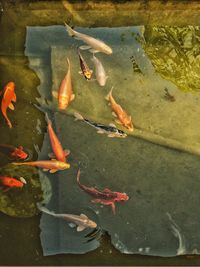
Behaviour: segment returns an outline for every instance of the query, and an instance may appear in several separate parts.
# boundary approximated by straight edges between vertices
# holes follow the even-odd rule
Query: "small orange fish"
[[[111,90],[107,96],[106,99],[107,100],[110,102],[113,112],[112,115],[118,118],[118,120],[116,120],[116,123],[120,124],[127,128],[129,131],[133,131],[134,130],[132,121],[131,116],[128,115],[122,108],[119,104],[117,104],[112,95],[112,92],[113,88],[112,86]]]
[[[19,148],[10,145],[0,144],[0,152],[5,154],[9,156],[12,159],[16,159],[14,160],[18,159],[23,160],[27,159],[28,155],[29,156],[27,152],[24,151],[22,146],[17,147]]]
[[[44,171],[48,171],[48,169],[50,173],[55,173],[56,171],[68,169],[70,168],[70,164],[68,163],[63,162],[52,159],[52,160],[37,161],[27,162],[16,162],[11,164],[16,165],[25,165],[32,166],[36,167],[43,168]]]
[[[3,95],[1,105],[1,109],[2,113],[5,118],[7,122],[9,127],[12,128],[12,125],[10,121],[7,116],[7,108],[11,108],[9,109],[14,110],[14,106],[11,101],[16,102],[15,86],[14,82],[9,82],[4,88],[4,90],[2,92]]]
[[[11,177],[5,176],[0,176],[0,182],[2,185],[6,187],[7,188],[3,191],[5,192],[12,188],[22,188],[26,182],[25,182],[24,178],[21,177],[21,181]]]
[[[67,108],[70,102],[74,100],[75,96],[73,93],[72,88],[71,74],[70,67],[70,62],[68,58],[67,59],[68,63],[69,67],[68,66],[68,71],[63,80],[61,83],[60,87],[58,91],[53,91],[52,94],[54,97],[58,99],[58,103],[59,109],[61,109],[62,110]]]
[[[52,149],[53,149],[54,155],[50,154],[50,155],[53,159],[55,157],[58,161],[65,162],[66,162],[66,155],[67,157],[70,153],[70,151],[68,150],[63,150],[63,149],[59,140],[58,139],[58,138],[52,127],[52,123],[50,119],[49,120],[48,116],[46,112],[46,118],[48,125],[48,131],[51,143]]]

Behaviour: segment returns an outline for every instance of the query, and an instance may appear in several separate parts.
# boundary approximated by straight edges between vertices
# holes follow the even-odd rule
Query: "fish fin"
[[[74,223],[68,223],[68,225],[72,228],[76,227],[76,224]]]
[[[99,134],[104,134],[104,131],[99,129],[97,132]]]
[[[50,160],[55,161],[57,160],[54,158]]]
[[[8,107],[12,110],[16,109],[15,108],[13,104],[11,102]]]
[[[78,232],[83,231],[86,227],[82,225],[78,225],[77,230]]]
[[[80,40],[82,39],[76,36],[72,36],[75,38],[73,39]]]
[[[117,116],[113,110],[112,114],[114,117],[118,117]]]
[[[16,98],[17,100],[16,95],[14,91],[12,99],[13,102],[16,102]]]
[[[4,193],[9,191],[9,190],[12,188],[8,187],[6,188],[5,188],[2,190]]]
[[[80,218],[81,217],[84,219],[88,219],[88,217],[84,214],[80,214]]]
[[[72,94],[70,100],[71,101],[73,101],[75,98],[75,94]]]
[[[55,154],[51,152],[52,153],[48,153],[48,155],[51,159],[55,159]]]
[[[58,92],[56,91],[52,91],[52,95],[54,98],[58,98]]]
[[[98,53],[100,51],[93,49],[88,50],[92,53]]]
[[[107,191],[107,193],[111,193],[112,191],[108,188],[106,188],[102,191],[106,193]]]
[[[75,121],[76,120],[84,120],[83,116],[77,112],[74,112]]]
[[[49,169],[45,169],[44,167],[43,171],[49,171]]]
[[[91,48],[92,47],[87,45],[83,45],[78,48],[82,50],[87,50]]]
[[[121,125],[123,125],[120,121],[116,119],[115,122]]]
[[[53,173],[57,172],[57,169],[52,169],[48,172]]]
[[[117,128],[115,124],[114,123],[110,123],[109,126],[115,128]],[[115,113],[114,112],[114,114],[115,114]]]
[[[66,157],[70,154],[70,150],[66,149],[64,151],[65,158]]]
[[[83,72],[82,71],[78,71],[79,74],[82,75],[83,75]]]
[[[108,134],[108,137],[111,138],[116,137],[116,135],[114,134]]]

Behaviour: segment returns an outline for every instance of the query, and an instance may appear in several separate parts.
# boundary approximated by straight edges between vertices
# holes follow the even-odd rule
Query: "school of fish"
[[[9,160],[16,160],[11,164],[18,166],[28,165],[29,166],[40,168],[44,171],[48,171],[52,174],[58,171],[64,171],[70,168],[70,164],[68,161],[68,157],[70,153],[69,149],[64,149],[55,130],[54,130],[52,121],[49,118],[48,114],[46,113],[47,130],[52,151],[49,155],[50,159],[42,160],[30,161],[30,155],[27,150],[24,150],[22,146],[16,147],[6,144],[0,144],[0,152],[8,156]],[[93,71],[88,65],[83,57],[80,50],[89,50],[89,52],[93,53],[91,60],[94,63],[96,80],[101,87],[105,86],[108,77],[101,61],[93,54],[100,52],[109,55],[113,53],[112,48],[102,41],[86,34],[81,33],[72,29],[69,25],[65,24],[66,29],[69,35],[85,43],[87,45],[83,45],[78,48],[77,52],[80,64],[80,74],[88,81],[92,79]],[[94,187],[88,187],[80,183],[80,168],[77,173],[76,182],[79,189],[94,198],[90,202],[103,205],[111,206],[114,215],[116,211],[115,203],[129,200],[129,196],[125,193],[114,191],[108,188],[101,190],[97,189]],[[52,96],[56,99],[57,105],[59,110],[65,110],[75,98],[75,94],[73,88],[73,81],[71,71],[71,66],[70,59],[67,57],[68,68],[66,73],[57,90],[52,91]],[[42,212],[48,215],[66,220],[71,227],[76,227],[78,232],[82,231],[87,228],[97,228],[97,223],[90,219],[84,214],[67,214],[69,213],[58,214],[38,204],[38,209]],[[113,86],[108,95],[104,96],[111,106],[112,110],[112,114],[115,118],[115,122],[120,125],[126,130],[132,132],[134,128],[131,116],[117,103],[112,94]],[[110,123],[109,125],[104,125],[87,119],[77,112],[74,112],[75,120],[82,121],[96,129],[98,134],[105,134],[109,137],[124,138],[128,136],[122,129],[118,129],[114,123]],[[7,114],[8,108],[13,111],[15,108],[12,102],[16,102],[17,98],[15,92],[15,82],[9,82],[0,93],[1,101],[1,111],[9,127],[12,128],[13,126]],[[0,183],[4,192],[23,189],[27,182],[24,177],[11,177],[6,174],[1,176],[0,177]]]

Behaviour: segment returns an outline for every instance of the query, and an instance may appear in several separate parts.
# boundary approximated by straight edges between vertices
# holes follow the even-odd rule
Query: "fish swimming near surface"
[[[96,199],[93,199],[92,202],[95,203],[99,203],[105,205],[110,205],[112,208],[113,213],[115,214],[115,202],[126,201],[130,198],[129,197],[126,193],[114,192],[107,188],[106,188],[102,191],[99,190],[93,187],[88,187],[80,183],[80,170],[79,168],[77,175],[77,182],[79,187],[84,191],[90,195]]]
[[[68,71],[61,83],[60,87],[59,88],[58,93],[57,91],[53,91],[52,94],[57,100],[58,98],[58,103],[59,109],[63,110],[67,108],[70,102],[74,100],[75,96],[72,89],[72,82],[71,77],[70,62],[68,58],[67,57],[68,65]]]
[[[77,230],[78,232],[82,231],[87,228],[96,228],[97,226],[97,224],[93,221],[88,218],[85,214],[76,215],[72,214],[56,214],[55,212],[51,211],[50,211],[46,208],[39,205],[38,204],[38,209],[43,212],[49,215],[54,216],[54,217],[63,219],[69,222],[69,226],[74,227],[77,225]]]
[[[50,157],[52,158],[56,158],[57,160],[62,162],[66,162],[66,158],[70,153],[70,151],[68,150],[63,150],[63,149],[59,140],[56,134],[53,129],[51,120],[48,117],[47,112],[46,114],[46,118],[48,125],[48,131],[50,139],[51,145],[53,151],[53,155],[52,153],[50,153]]]
[[[103,41],[96,39],[95,38],[90,36],[86,34],[80,33],[74,30],[68,25],[65,23],[66,28],[68,32],[69,36],[75,37],[76,39],[81,40],[87,44],[87,46],[81,46],[80,49],[84,50],[89,49],[89,51],[93,53],[102,52],[106,54],[112,54],[112,48],[104,43]]]
[[[124,138],[128,135],[125,133],[121,130],[117,129],[115,125],[111,123],[109,126],[104,125],[102,124],[96,123],[84,118],[83,117],[82,115],[76,112],[74,114],[75,120],[79,120],[83,121],[97,130],[97,133],[102,134],[107,134],[108,137],[113,137]]]
[[[15,162],[11,164],[16,165],[26,165],[41,168],[45,171],[49,171],[50,173],[54,173],[60,170],[70,169],[70,164],[65,162],[58,161],[54,159],[51,160],[38,161],[26,162]]]
[[[0,144],[0,153],[6,154],[9,158],[13,159],[17,160],[15,159],[23,160],[27,159],[29,155],[24,151],[22,146],[17,147],[19,148],[13,146],[4,144]]]
[[[93,70],[90,69],[83,58],[78,48],[78,53],[79,57],[81,70],[80,74],[84,74],[82,75],[87,79],[85,80],[90,80],[92,76]]]
[[[9,127],[9,128],[13,128],[12,127],[11,121],[8,118],[7,114],[7,110],[8,108],[12,110],[14,110],[14,106],[12,102],[16,102],[15,86],[14,82],[9,82],[4,88],[0,95],[3,95],[1,103],[1,109],[2,113],[6,120]]]
[[[117,117],[116,122],[117,123],[122,125],[128,129],[129,131],[133,131],[134,130],[131,116],[128,115],[122,108],[119,104],[117,104],[112,95],[112,93],[113,87],[112,87],[110,92],[109,93],[106,97],[106,101],[107,100],[110,102],[113,112],[112,111],[113,116]]]
[[[95,66],[95,70],[96,78],[100,86],[105,86],[106,82],[106,81],[108,77],[106,74],[105,70],[102,64],[99,59],[98,59],[93,55],[92,59],[91,59],[93,62]]]
[[[11,189],[12,188],[22,188],[26,182],[24,178],[22,177],[21,176],[20,180],[18,180],[12,177],[4,176],[0,176],[0,183],[6,188],[3,191],[5,192]]]

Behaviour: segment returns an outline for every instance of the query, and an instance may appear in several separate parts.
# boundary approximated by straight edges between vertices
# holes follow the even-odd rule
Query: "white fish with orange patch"
[[[60,87],[58,91],[53,91],[52,94],[54,97],[58,99],[58,103],[59,109],[61,109],[63,110],[67,108],[70,102],[74,100],[75,96],[73,93],[72,86],[71,76],[70,63],[69,59],[67,57],[68,65],[68,71],[61,83]]]
[[[87,46],[81,46],[80,49],[84,50],[89,49],[89,51],[93,53],[102,52],[106,54],[112,54],[112,48],[107,45],[102,41],[90,36],[86,34],[80,33],[74,30],[68,25],[65,23],[66,28],[68,32],[69,36],[75,37],[76,39],[81,40],[87,44]]]
[[[109,93],[106,98],[110,103],[113,111],[112,115],[118,118],[116,121],[117,123],[122,125],[128,129],[129,131],[133,131],[133,125],[132,121],[131,116],[128,115],[122,108],[119,104],[117,104],[112,95],[112,93],[113,87],[112,87]]]

